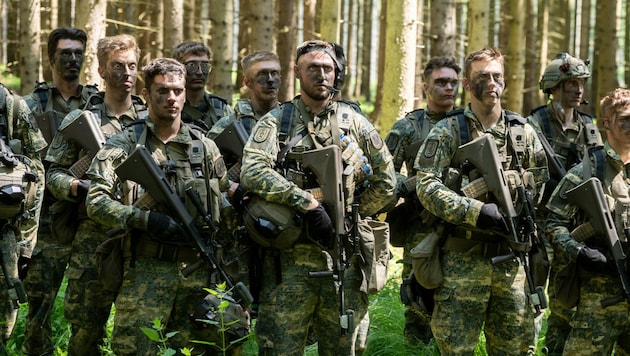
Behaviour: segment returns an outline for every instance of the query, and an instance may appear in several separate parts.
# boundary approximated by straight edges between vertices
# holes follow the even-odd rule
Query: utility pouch
[[[438,231],[432,231],[419,243],[410,251],[412,258],[412,266],[414,275],[419,284],[428,289],[434,289],[440,286],[443,281],[443,275],[440,257],[440,245],[439,243],[441,235]]]
[[[122,230],[121,233],[105,241],[98,246],[95,251],[98,280],[102,285],[104,290],[110,292],[117,292],[122,284],[124,269],[123,248],[122,250],[123,238],[126,234]]]
[[[71,244],[73,240],[79,223],[78,210],[79,203],[65,200],[57,200],[49,207],[51,236],[57,243],[65,245]]]
[[[580,297],[580,288],[577,264],[574,262],[568,262],[557,269],[555,273],[552,277],[554,280],[553,284],[556,297],[560,304],[569,309],[575,307],[579,303]]]
[[[358,221],[358,228],[361,253],[363,257],[363,263],[361,263],[361,269],[364,276],[363,282],[361,286],[361,291],[371,295],[375,294],[381,290],[385,285],[387,281],[388,271],[388,263],[390,258],[389,241],[390,232],[388,223],[369,218]]]

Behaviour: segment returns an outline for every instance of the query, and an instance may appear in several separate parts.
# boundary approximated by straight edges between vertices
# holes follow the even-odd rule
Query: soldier
[[[187,71],[186,82],[186,103],[182,115],[183,122],[192,123],[206,132],[222,117],[231,115],[234,111],[226,99],[206,92],[205,89],[209,74],[212,69],[212,54],[209,48],[202,43],[189,41],[177,45],[173,50],[173,57],[185,65]]]
[[[64,303],[64,315],[72,325],[72,332],[68,345],[68,355],[98,354],[105,335],[105,327],[116,292],[104,287],[97,277],[95,248],[108,239],[107,228],[88,218],[85,208],[85,199],[91,181],[84,175],[87,167],[77,168],[77,162],[87,158],[89,162],[96,152],[88,152],[88,148],[80,144],[83,140],[80,136],[93,134],[86,128],[73,132],[68,128],[78,119],[95,119],[96,130],[101,129],[104,138],[109,138],[122,131],[123,126],[147,116],[145,104],[141,98],[132,94],[137,78],[137,68],[140,52],[135,39],[130,34],[101,38],[97,45],[97,56],[99,63],[99,73],[106,83],[106,91],[97,93],[90,97],[84,109],[74,110],[65,117],[59,132],[54,138],[46,158],[50,165],[46,178],[47,188],[59,201],[65,203],[65,210],[74,217],[75,225],[71,242],[72,249],[67,272],[68,282]],[[56,223],[57,216],[53,215],[53,224]]]
[[[600,179],[596,183],[603,191],[602,208],[609,210],[614,226],[611,226],[613,236],[618,239],[619,247],[626,251],[628,246],[628,235],[622,231],[628,231],[628,173],[626,167],[630,159],[630,91],[626,89],[616,89],[604,97],[600,103],[602,113],[601,122],[606,138],[605,147],[590,151],[589,157],[569,170],[553,192],[547,206],[551,213],[546,225],[546,232],[556,254],[575,264],[573,273],[577,279],[576,295],[577,299],[577,308],[571,320],[571,329],[564,347],[564,355],[610,355],[616,342],[617,346],[616,354],[628,355],[630,339],[627,296],[617,299],[622,293],[620,278],[614,263],[605,232],[595,229],[594,234],[581,235],[574,232],[574,228],[585,222],[591,223],[591,216],[577,205],[577,201],[570,198],[569,191],[592,177]],[[599,202],[589,198],[585,203],[591,206]],[[606,300],[615,300],[620,303],[607,304]]]
[[[284,246],[268,247],[261,257],[262,268],[261,285],[256,333],[261,355],[302,354],[310,324],[318,338],[319,354],[353,354],[359,325],[367,310],[367,294],[361,288],[362,280],[359,263],[352,263],[342,276],[345,281],[343,290],[337,290],[338,284],[330,279],[309,278],[309,272],[331,271],[332,265],[340,262],[330,248],[334,243],[335,230],[328,212],[307,189],[317,189],[317,181],[297,179],[304,173],[293,157],[301,152],[332,145],[344,148],[355,146],[365,165],[360,164],[357,157],[341,162],[349,168],[347,178],[342,182],[346,204],[359,203],[360,216],[368,217],[376,214],[394,198],[395,178],[391,157],[378,133],[366,118],[355,111],[350,105],[332,100],[335,91],[334,82],[340,68],[332,44],[322,41],[307,41],[298,47],[294,69],[296,77],[300,80],[300,95],[263,116],[254,129],[244,151],[241,184],[251,193],[264,199],[262,205],[277,204],[278,208],[293,210],[303,221],[278,238]],[[345,308],[355,311],[346,334],[340,335],[340,293],[345,293]],[[286,157],[286,169],[279,172],[273,168]],[[356,187],[365,187],[360,197],[354,195]],[[368,163],[373,169],[373,174],[364,173]],[[357,178],[353,185],[352,177]]]
[[[422,223],[415,202],[415,192],[406,192],[404,182],[410,177],[415,177],[413,163],[418,149],[435,123],[445,117],[446,113],[454,109],[459,82],[458,76],[461,69],[452,59],[441,57],[435,57],[428,61],[423,72],[423,87],[427,100],[427,108],[414,110],[394,124],[385,139],[388,148],[394,158],[394,166],[397,173],[397,197],[405,199],[405,209],[412,209],[402,213],[398,211],[388,214],[388,219],[392,235],[396,231],[401,232],[401,239],[403,250],[403,260],[402,279],[409,277],[411,270],[411,259],[410,250],[417,245],[430,230],[428,226]],[[421,316],[410,307],[406,307],[404,334],[409,341],[415,342],[420,341],[428,343],[432,337],[429,321]],[[406,175],[401,170],[405,164]],[[408,218],[414,216],[413,220]]]
[[[273,53],[265,51],[258,51],[245,56],[241,61],[241,65],[243,69],[243,83],[250,98],[239,99],[234,107],[234,112],[229,115],[222,118],[212,127],[208,133],[208,137],[213,139],[227,127],[233,120],[240,120],[249,135],[252,129],[260,118],[272,109],[279,105],[278,98],[278,90],[281,79],[279,58]]]
[[[205,296],[203,288],[210,286],[209,268],[198,268],[184,279],[180,269],[195,263],[200,257],[177,221],[166,213],[164,205],[156,204],[150,210],[131,205],[138,200],[141,191],[137,185],[121,182],[115,171],[137,145],[144,146],[165,172],[169,184],[191,210],[195,206],[184,192],[189,187],[200,196],[204,207],[212,206],[211,200],[219,199],[207,187],[220,187],[219,179],[225,175],[225,168],[217,146],[200,131],[181,121],[181,113],[186,97],[186,68],[174,59],[158,58],[149,63],[144,69],[145,87],[142,92],[148,105],[149,119],[135,124],[124,132],[111,138],[94,159],[88,173],[92,183],[87,198],[87,209],[90,218],[103,225],[128,231],[122,246],[125,259],[125,273],[121,288],[115,302],[116,312],[111,344],[116,355],[155,355],[159,346],[142,333],[141,327],[151,327],[153,319],[160,319],[166,333],[176,332],[167,342],[168,347],[178,350],[185,347],[210,353],[212,348],[190,343],[193,339],[208,340],[207,335],[196,335],[189,317]],[[198,211],[189,211],[197,223],[203,222]],[[121,189],[124,199],[121,203],[117,198]],[[227,183],[220,186],[227,189]]]
[[[38,129],[31,111],[23,99],[0,84],[0,121],[2,121],[0,133],[1,146],[0,153],[1,158],[0,171],[0,194],[3,198],[0,202],[0,223],[2,227],[0,234],[0,261],[3,281],[0,290],[0,298],[3,302],[0,312],[0,354],[7,354],[3,344],[11,337],[15,324],[20,303],[26,302],[23,286],[19,279],[23,265],[18,266],[18,260],[24,261],[30,259],[36,242],[36,232],[27,234],[20,232],[27,230],[21,225],[25,224],[29,227],[35,226],[42,201],[44,186],[44,169],[40,157],[47,144],[40,130]]]
[[[501,98],[505,87],[503,57],[497,49],[484,48],[468,55],[465,61],[463,88],[472,95],[466,109],[454,111],[435,125],[418,151],[414,167],[417,171],[417,194],[424,208],[448,224],[444,229],[440,261],[444,280],[434,293],[435,306],[431,319],[431,328],[441,354],[472,354],[478,342],[480,329],[484,329],[488,354],[527,354],[534,332],[532,313],[525,290],[526,278],[523,266],[514,257],[500,264],[493,264],[491,258],[516,253],[503,235],[507,235],[510,230],[495,201],[482,194],[477,198],[466,197],[461,189],[462,184],[473,180],[481,167],[461,167],[455,159],[461,144],[484,135],[490,135],[491,144],[496,146],[503,166],[495,169],[518,170],[521,165],[539,188],[547,179],[546,161],[542,147],[533,130],[520,115],[502,109]]]
[[[542,201],[539,206],[544,207],[552,191],[568,170],[582,160],[585,148],[598,146],[602,145],[601,137],[591,115],[578,110],[579,106],[584,103],[583,98],[585,81],[591,76],[587,63],[566,53],[559,53],[546,67],[540,82],[540,87],[549,99],[547,105],[534,109],[528,118],[529,123],[534,127],[540,139],[546,139],[553,151],[547,153],[554,155],[561,166],[561,171],[550,169],[550,180],[546,183]],[[545,340],[548,355],[562,355],[563,346],[570,331],[569,322],[574,311],[564,306],[556,300],[553,282],[553,277],[549,282],[548,290],[550,313],[547,320],[547,328]],[[554,275],[560,261],[555,261],[551,258],[551,275]],[[553,256],[551,248],[547,241],[549,256]],[[544,210],[540,209],[541,216],[545,214]]]
[[[22,349],[25,354],[39,355],[53,352],[54,346],[51,336],[51,314],[59,288],[62,282],[71,251],[71,236],[58,236],[66,241],[62,241],[51,233],[49,209],[56,199],[45,189],[37,233],[37,243],[32,258],[27,264],[29,272],[24,280],[28,301],[28,311],[25,322],[25,335]],[[46,140],[50,144],[64,116],[72,110],[77,109],[85,104],[89,96],[97,91],[96,85],[82,86],[79,80],[87,37],[86,33],[79,28],[62,27],[52,30],[48,38],[48,53],[49,63],[52,69],[52,83],[41,82],[36,85],[35,90],[23,98],[35,116]],[[47,151],[42,151],[44,158]],[[49,165],[44,162],[47,170]]]

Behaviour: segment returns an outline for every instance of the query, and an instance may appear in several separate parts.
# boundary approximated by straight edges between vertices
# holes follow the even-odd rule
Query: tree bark
[[[164,37],[163,56],[170,57],[174,47],[183,42],[183,31],[184,25],[183,21],[184,17],[183,14],[184,0],[164,0],[164,18],[163,35]]]
[[[20,20],[22,25],[20,28],[20,67],[21,87],[20,91],[23,96],[34,88],[35,83],[42,80],[41,71],[40,38],[40,31],[41,27],[40,18],[40,0],[22,0],[20,3]]]
[[[96,54],[97,43],[99,39],[105,37],[107,0],[86,0],[77,3],[77,12],[76,27],[84,29],[87,34],[87,39],[85,57],[81,78],[81,83],[96,83],[102,91],[106,89],[98,73],[98,61]]]
[[[208,85],[212,92],[226,99],[231,104],[234,91],[234,84],[232,80],[233,68],[234,27],[233,21],[234,1],[218,0],[213,3],[212,10],[209,15],[212,25],[212,31],[213,35],[211,44],[214,65]]]
[[[295,59],[296,46],[296,18],[297,0],[287,0],[282,2],[282,6],[278,6],[278,20],[276,32],[277,36],[277,54],[280,60],[282,78],[277,99],[281,102],[290,100],[295,94],[295,83],[293,67]]]

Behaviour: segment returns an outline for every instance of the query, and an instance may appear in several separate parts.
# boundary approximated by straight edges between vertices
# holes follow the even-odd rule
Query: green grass
[[[429,345],[412,346],[406,343],[403,334],[405,308],[400,301],[399,292],[399,286],[401,282],[401,265],[394,262],[400,258],[401,249],[393,248],[394,257],[390,263],[389,270],[390,278],[384,289],[376,295],[370,296],[370,305],[369,309],[371,322],[368,347],[364,355],[373,356],[396,355],[425,355],[429,356],[440,355],[433,340]],[[65,279],[53,310],[52,318],[53,326],[53,336],[56,347],[54,356],[63,356],[68,355],[66,351],[68,339],[70,335],[70,326],[63,317],[63,299],[66,284]],[[17,323],[13,337],[7,344],[9,355],[19,355],[24,336],[24,320],[27,304],[21,306]],[[249,339],[244,345],[243,355],[257,355],[257,346],[252,332]],[[485,348],[485,340],[482,333],[475,355],[480,356],[486,355]],[[317,356],[316,344],[308,347],[304,355],[311,356]],[[543,327],[539,341],[538,350],[542,347],[547,323],[543,322]],[[102,354],[105,355],[113,355],[107,341]],[[110,336],[113,325],[113,316],[108,323],[108,333]],[[536,355],[542,355],[539,351]]]

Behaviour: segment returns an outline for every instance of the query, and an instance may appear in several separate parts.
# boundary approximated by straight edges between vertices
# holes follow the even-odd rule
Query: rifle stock
[[[67,139],[75,141],[75,142],[87,153],[71,166],[69,170],[76,178],[80,178],[84,176],[93,158],[101,147],[105,144],[106,140],[102,132],[100,125],[100,119],[92,112],[88,110],[84,110],[78,117],[69,124],[58,131]]]
[[[131,180],[141,185],[151,196],[157,203],[163,204],[179,223],[183,228],[188,238],[193,242],[200,253],[200,257],[210,268],[218,271],[228,286],[235,289],[246,304],[251,304],[253,299],[247,287],[240,281],[235,285],[216,259],[212,246],[206,242],[199,232],[194,223],[194,219],[187,210],[184,204],[170,185],[163,173],[147,149],[143,146],[137,146],[124,162],[115,169],[116,173],[121,180]]]
[[[492,259],[493,263],[500,263],[518,257],[525,271],[529,292],[530,300],[538,315],[547,305],[544,286],[535,286],[534,280],[530,270],[527,255],[531,242],[522,239],[517,228],[517,221],[519,217],[515,210],[510,190],[506,180],[495,142],[489,134],[486,134],[459,147],[453,161],[461,163],[468,161],[478,170],[486,181],[489,192],[493,194],[502,212],[510,230],[508,243],[512,250],[511,254],[504,256],[498,256]],[[524,210],[527,215],[529,233],[535,232],[535,223],[531,215],[533,211]],[[519,190],[519,198],[526,204],[525,190],[521,183]]]
[[[248,139],[248,135],[241,121],[234,120],[218,135],[213,140],[219,149],[228,168],[228,177],[234,181],[239,181],[241,162],[243,153],[243,149]]]
[[[586,213],[596,234],[604,236],[606,242],[614,260],[617,272],[618,272],[623,294],[624,295],[606,299],[601,302],[603,308],[621,302],[625,298],[630,304],[630,283],[626,269],[626,256],[624,252],[616,230],[612,216],[609,210],[601,183],[597,177],[592,177],[576,187],[566,192],[567,200],[575,205]]]
[[[309,277],[331,277],[339,282],[339,310],[340,310],[339,321],[342,335],[354,329],[354,311],[345,308],[344,276],[346,267],[348,265],[343,242],[343,237],[346,233],[345,228],[345,203],[342,182],[342,166],[341,151],[339,147],[335,145],[330,145],[323,148],[311,150],[301,153],[301,158],[304,169],[313,173],[322,190],[323,199],[323,203],[332,213],[332,217],[335,230],[335,236],[337,251],[337,255],[335,267],[335,271],[309,272]]]

